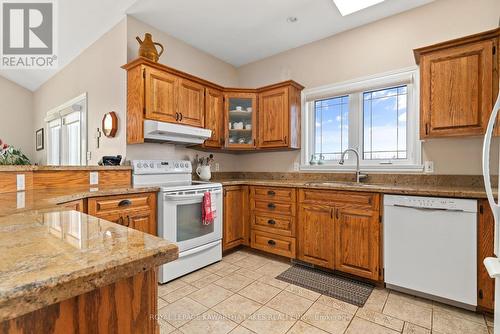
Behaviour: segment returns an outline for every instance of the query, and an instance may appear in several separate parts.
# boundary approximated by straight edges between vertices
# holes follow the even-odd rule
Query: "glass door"
[[[225,98],[226,122],[226,147],[236,149],[253,149],[256,145],[255,137],[256,129],[256,94],[252,93],[228,93]]]

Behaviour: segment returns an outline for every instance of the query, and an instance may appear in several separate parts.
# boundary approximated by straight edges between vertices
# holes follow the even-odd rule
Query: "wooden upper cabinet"
[[[205,128],[212,130],[212,135],[209,139],[204,142],[204,147],[216,148],[220,148],[223,146],[224,136],[224,108],[223,95],[222,91],[209,88],[206,88],[205,95]]]
[[[303,87],[292,81],[288,81],[283,83],[266,87],[259,89],[259,120],[258,125],[259,129],[258,134],[258,148],[300,148],[300,134],[301,100],[300,95]]]
[[[152,120],[211,129],[213,135],[201,146],[205,148],[232,150],[283,149],[300,149],[301,99],[300,95],[303,87],[294,81],[289,81],[257,89],[226,88],[189,74],[143,58],[139,58],[121,67],[127,70],[127,144],[144,143],[144,120]],[[259,115],[259,100],[263,107],[263,112]]]
[[[327,268],[334,269],[334,247],[335,243],[334,238],[334,207],[328,205],[302,204],[299,207],[299,217],[297,226],[298,246],[298,259]]]
[[[287,87],[270,90],[259,94],[259,130],[258,143],[259,147],[283,147],[288,145],[288,135],[289,129],[288,124],[289,114],[287,109],[288,103],[288,87]]]
[[[160,70],[154,68],[144,67],[145,79],[145,118],[148,119],[166,122],[176,122],[177,108],[177,92],[179,83],[179,79],[175,76]]]
[[[256,147],[257,108],[257,94],[252,92],[239,92],[226,91],[224,95],[224,109],[225,147],[231,149],[238,150],[255,149]]]
[[[379,276],[380,234],[379,213],[361,208],[351,207],[344,208],[336,209],[335,254],[335,268],[340,271],[350,273],[362,277],[374,280],[377,280]]]
[[[179,114],[178,122],[182,124],[198,127],[204,127],[204,103],[205,87],[202,85],[187,79],[180,78],[178,86],[178,106],[177,111]]]
[[[420,98],[421,114],[420,135],[421,139],[456,136],[475,136],[484,134],[498,89],[498,57],[497,52],[500,29],[415,50],[416,59],[420,66]]]

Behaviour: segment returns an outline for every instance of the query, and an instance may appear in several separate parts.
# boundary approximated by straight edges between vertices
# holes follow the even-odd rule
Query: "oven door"
[[[192,249],[222,239],[222,193],[221,189],[200,189],[200,190],[169,192],[163,194],[163,232],[161,236],[166,239],[177,243],[180,252]],[[206,225],[202,224],[202,204],[204,192],[211,191],[211,200],[214,202],[216,210],[216,217],[213,224]]]

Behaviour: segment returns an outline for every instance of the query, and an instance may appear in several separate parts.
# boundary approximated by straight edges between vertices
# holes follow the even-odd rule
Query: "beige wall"
[[[309,88],[321,85],[335,83],[415,65],[412,49],[419,47],[495,28],[499,25],[500,0],[437,0],[430,4],[398,15],[300,47],[239,68],[239,82],[241,86],[255,87],[283,80],[294,79]],[[435,164],[435,172],[441,174],[481,174],[481,138],[471,139],[448,139],[427,141],[423,145],[424,160],[433,160]],[[300,161],[300,153],[296,152],[273,153],[245,156],[240,161],[245,170],[260,171],[291,171],[294,163]]]
[[[127,17],[127,46],[128,44],[127,56],[129,61],[137,57],[139,45],[135,37],[139,36],[142,40],[146,32],[152,33],[154,41],[162,44],[165,48],[165,52],[160,59],[160,63],[205,79],[224,86],[232,87],[237,86],[238,82],[237,69],[231,65],[202,51],[191,46],[132,17]],[[208,154],[183,147],[170,144],[147,143],[138,145],[127,145],[127,159],[188,159],[193,160],[196,154],[203,156]],[[235,157],[232,155],[215,153],[216,162],[219,162],[222,171],[233,171],[238,170],[235,165]]]
[[[35,137],[32,119],[33,99],[33,95],[31,91],[20,86],[0,76],[0,139],[13,146],[19,149],[32,160],[34,156],[34,147]]]
[[[86,92],[88,96],[88,150],[92,152],[92,160],[88,163],[94,166],[103,155],[126,155],[126,135],[125,131],[126,113],[126,72],[119,67],[126,63],[126,20],[124,19],[83,52],[74,60],[34,92],[34,119],[35,129],[44,126],[44,117],[48,111]],[[114,110],[118,114],[119,128],[115,138],[108,139],[102,135],[100,142],[100,148],[96,148],[96,140],[94,136],[97,128],[101,128],[103,114]],[[36,154],[36,162],[45,163],[46,159],[46,149]]]

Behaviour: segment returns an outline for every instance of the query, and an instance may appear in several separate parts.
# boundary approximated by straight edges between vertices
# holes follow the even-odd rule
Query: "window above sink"
[[[308,89],[303,92],[304,107],[301,170],[354,170],[356,163],[355,155],[347,153],[346,163],[342,167],[339,163],[342,152],[349,148],[355,148],[360,154],[360,166],[365,171],[422,171],[421,158],[421,143],[418,136],[418,72],[416,68],[412,68],[363,78],[347,82]]]

